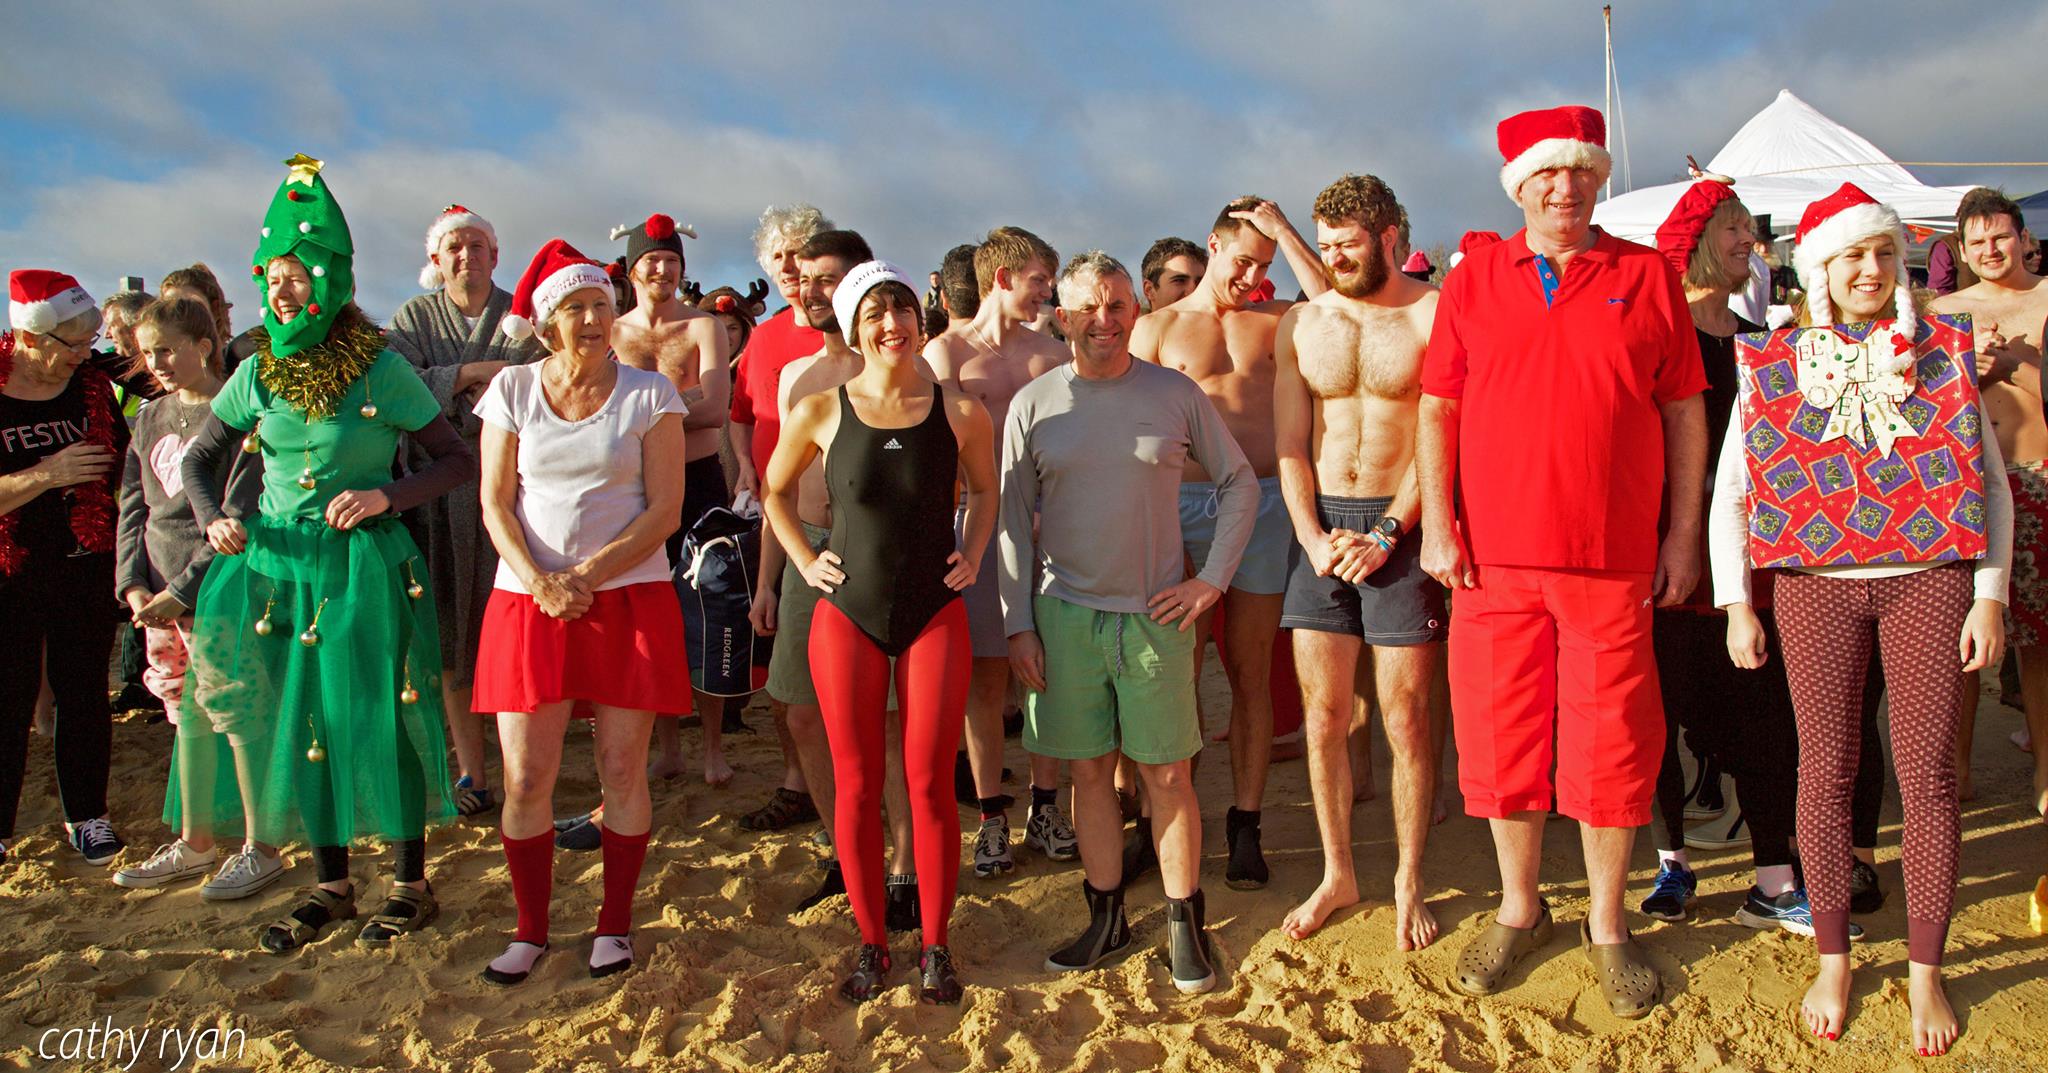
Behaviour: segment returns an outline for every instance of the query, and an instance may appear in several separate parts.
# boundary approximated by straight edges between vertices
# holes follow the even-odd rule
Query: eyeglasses
[[[54,341],[72,352],[89,351],[92,346],[102,338],[101,334],[96,331],[83,339],[75,341],[65,339],[52,333],[42,333],[45,337]]]

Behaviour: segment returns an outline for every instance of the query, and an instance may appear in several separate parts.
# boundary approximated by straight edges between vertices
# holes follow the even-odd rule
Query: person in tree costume
[[[246,837],[258,845],[302,839],[314,847],[318,884],[305,903],[262,932],[262,947],[282,954],[314,940],[328,923],[357,916],[346,848],[358,835],[374,835],[395,843],[394,885],[387,901],[361,930],[359,942],[379,947],[431,920],[437,908],[424,876],[424,826],[453,817],[439,708],[440,661],[435,609],[421,554],[397,515],[475,477],[475,461],[416,372],[353,302],[352,239],[315,159],[300,155],[271,201],[252,266],[264,298],[264,336],[254,358],[239,366],[212,403],[213,416],[182,464],[194,511],[218,553],[197,599],[186,705],[234,744],[241,788],[170,785],[165,815],[177,817],[185,794],[211,800],[197,811],[226,826],[246,817]],[[245,524],[222,515],[210,475],[221,456],[235,450],[261,455],[266,468],[257,516]],[[403,431],[433,459],[425,468],[393,482],[391,465]]]

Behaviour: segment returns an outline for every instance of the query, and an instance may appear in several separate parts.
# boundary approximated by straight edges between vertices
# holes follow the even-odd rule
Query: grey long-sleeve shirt
[[[188,609],[195,607],[197,591],[214,554],[193,514],[181,466],[187,448],[199,435],[212,413],[208,401],[188,406],[173,394],[145,403],[137,419],[126,458],[117,532],[116,599],[131,588],[143,588],[152,595],[165,589]],[[238,518],[254,517],[263,468],[259,457],[235,451],[215,465],[214,481],[224,483],[228,515]]]
[[[1035,630],[1032,605],[1034,567],[1038,572],[1036,592],[1096,610],[1144,614],[1150,597],[1186,579],[1177,499],[1185,462],[1191,457],[1215,477],[1219,504],[1213,543],[1196,576],[1220,590],[1227,587],[1251,535],[1260,493],[1251,467],[1209,399],[1191,379],[1177,371],[1134,359],[1127,373],[1113,380],[1085,380],[1067,363],[1031,381],[1012,399],[1004,431],[1001,457],[1000,592],[1008,635]],[[1037,540],[1032,539],[1034,510],[1039,516]]]

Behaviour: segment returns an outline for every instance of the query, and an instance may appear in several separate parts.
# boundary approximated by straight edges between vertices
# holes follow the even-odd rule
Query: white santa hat
[[[1603,182],[1611,171],[1611,157],[1605,146],[1605,126],[1603,114],[1587,106],[1569,105],[1554,108],[1521,112],[1502,121],[1497,128],[1497,142],[1504,161],[1501,173],[1502,186],[1511,199],[1516,199],[1521,184],[1536,173],[1554,168],[1588,167],[1597,171]]]
[[[452,204],[444,208],[426,233],[425,244],[428,260],[419,277],[420,286],[426,290],[436,290],[442,286],[440,271],[434,260],[440,242],[449,232],[463,228],[474,228],[484,231],[494,249],[498,245],[494,227],[485,219],[460,204]]]
[[[856,345],[855,318],[862,299],[876,287],[888,282],[901,283],[915,295],[917,288],[913,280],[899,268],[885,261],[871,260],[853,267],[835,288],[832,300],[834,314],[846,343],[850,346]]]
[[[87,311],[97,309],[94,301],[71,275],[50,270],[26,269],[11,272],[10,280],[9,326],[15,329],[44,334]]]
[[[609,297],[613,292],[612,283],[604,267],[583,255],[563,240],[558,238],[551,240],[541,248],[520,278],[513,292],[510,307],[500,326],[509,339],[523,340],[534,335],[536,325],[545,324],[561,301],[574,292],[587,288],[602,288]]]
[[[1807,206],[1795,235],[1794,266],[1805,292],[1810,321],[1814,326],[1832,326],[1836,315],[1828,288],[1826,265],[1850,245],[1879,236],[1890,236],[1894,239],[1896,331],[1910,342],[1917,337],[1918,320],[1906,258],[1910,246],[1904,226],[1895,210],[1877,201],[1853,183],[1845,183],[1833,193]]]

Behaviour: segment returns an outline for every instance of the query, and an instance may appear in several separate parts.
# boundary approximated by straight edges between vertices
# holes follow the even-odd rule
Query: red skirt
[[[665,582],[647,582],[598,591],[588,612],[568,622],[544,614],[530,595],[494,588],[485,609],[474,676],[473,710],[480,712],[532,712],[544,704],[569,700],[661,713],[688,713],[691,709],[691,688],[680,605],[673,586]]]

